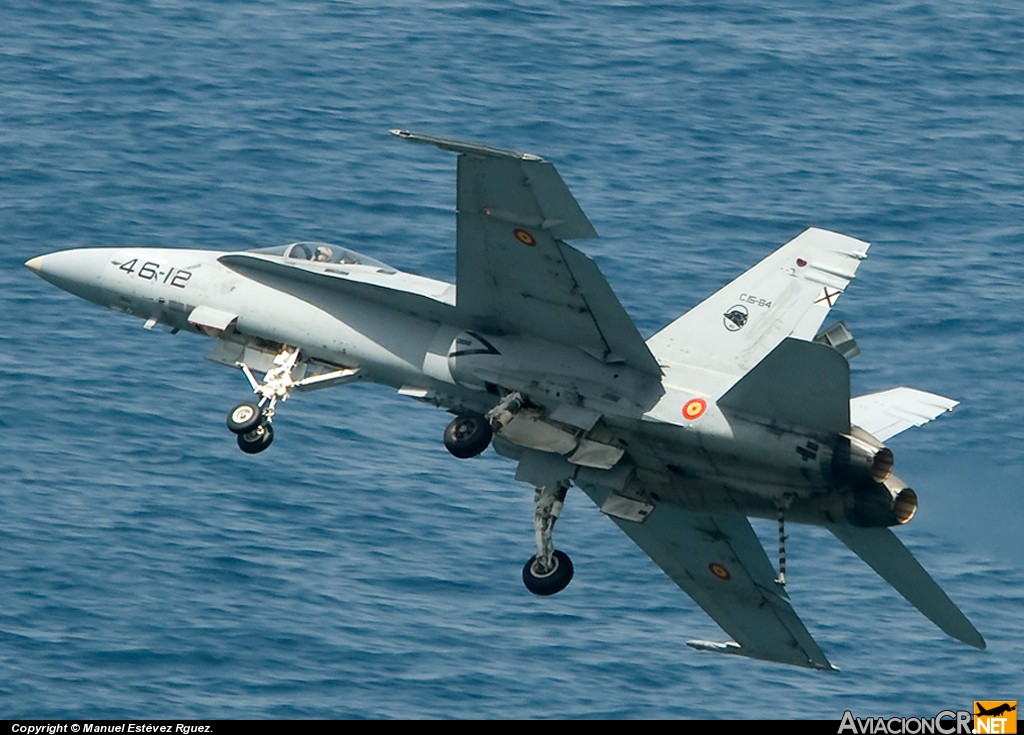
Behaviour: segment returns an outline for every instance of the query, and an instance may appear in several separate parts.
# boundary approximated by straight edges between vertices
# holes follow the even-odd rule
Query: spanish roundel
[[[693,420],[700,417],[705,411],[707,407],[706,401],[698,397],[687,402],[682,409],[683,417],[689,420]]]

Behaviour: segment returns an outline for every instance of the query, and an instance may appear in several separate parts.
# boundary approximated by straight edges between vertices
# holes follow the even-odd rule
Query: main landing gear
[[[507,395],[485,415],[470,411],[464,412],[456,416],[446,428],[444,434],[444,443],[449,452],[456,457],[463,459],[471,458],[480,454],[490,445],[494,432],[506,425],[523,406],[525,400],[519,392],[512,392]]]
[[[537,553],[527,561],[522,570],[522,580],[529,591],[540,596],[550,596],[562,591],[571,581],[574,571],[572,563],[567,554],[553,547],[553,527],[561,513],[570,483],[567,479],[550,485],[536,488],[534,522]],[[489,446],[494,434],[508,424],[524,406],[526,400],[519,392],[513,392],[508,394],[485,415],[467,411],[456,416],[444,431],[444,444],[451,454],[463,459],[477,456]]]
[[[484,415],[473,412],[468,412],[459,415],[447,426],[444,432],[444,443],[449,452],[456,457],[464,459],[474,457],[482,453],[489,445],[493,436],[493,432],[489,422]]]
[[[356,368],[345,368],[294,380],[293,373],[299,361],[300,348],[284,345],[273,360],[273,366],[265,375],[261,383],[245,363],[238,363],[258,398],[258,402],[242,402],[229,411],[226,421],[227,428],[236,435],[239,448],[247,454],[255,454],[264,451],[273,442],[274,432],[271,424],[278,403],[287,400],[292,390],[314,389],[352,380],[360,370]]]
[[[569,486],[569,481],[561,481],[553,485],[541,487],[535,490],[535,509],[534,522],[537,553],[524,565],[522,575],[524,584],[531,593],[541,596],[548,596],[558,593],[568,585],[573,575],[573,565],[567,554],[553,547],[553,527],[561,512]]]

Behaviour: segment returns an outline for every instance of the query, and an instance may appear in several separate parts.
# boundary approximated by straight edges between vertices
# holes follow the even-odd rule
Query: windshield
[[[283,257],[315,262],[362,265],[376,268],[383,271],[394,273],[395,269],[375,259],[344,247],[321,242],[307,241],[302,241],[283,246],[257,249],[251,252],[279,255]]]

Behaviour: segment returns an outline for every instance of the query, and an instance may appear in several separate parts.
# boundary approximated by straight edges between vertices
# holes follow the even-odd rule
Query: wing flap
[[[984,639],[974,626],[939,586],[901,541],[887,528],[862,528],[845,525],[833,525],[829,530],[902,595],[909,602],[947,634],[965,643],[981,649],[986,647]]]
[[[883,442],[909,428],[922,425],[936,418],[943,413],[952,411],[959,403],[955,400],[907,387],[899,387],[888,390],[852,398],[850,402],[851,419],[853,424],[867,431]]]
[[[596,356],[608,362],[623,362],[650,375],[661,376],[661,370],[629,315],[621,305],[617,297],[593,260],[578,250],[560,242],[559,248],[566,266],[571,273],[590,314],[595,332],[599,335],[602,354]]]

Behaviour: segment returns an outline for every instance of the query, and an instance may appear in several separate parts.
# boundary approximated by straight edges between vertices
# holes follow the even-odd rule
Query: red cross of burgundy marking
[[[816,303],[827,302],[828,306],[830,307],[834,306],[836,300],[842,292],[836,289],[831,289],[827,286],[823,288],[822,295],[814,302]]]

